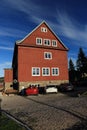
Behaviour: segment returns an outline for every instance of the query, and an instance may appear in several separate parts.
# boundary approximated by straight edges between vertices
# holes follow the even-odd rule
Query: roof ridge
[[[42,25],[41,24],[45,23],[46,25],[55,36],[61,43],[65,49],[66,47],[67,51],[68,49],[60,39],[50,27],[44,19],[39,25],[34,28],[31,32],[26,35],[23,39],[16,41],[16,44],[19,44],[23,41],[30,35],[38,28]]]
[[[23,39],[19,40],[16,41],[17,44],[21,43],[23,41],[31,34],[42,24],[45,23],[46,24],[45,20],[44,22],[43,20],[39,25],[34,28],[31,32],[26,35]]]

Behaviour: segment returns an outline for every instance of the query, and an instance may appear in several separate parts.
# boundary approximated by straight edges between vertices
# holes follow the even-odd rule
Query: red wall
[[[45,23],[42,24],[34,30],[31,34],[27,35],[27,37],[23,39],[19,45],[18,46],[18,80],[19,82],[34,81],[55,80],[68,80],[68,67],[67,54],[67,50],[64,46],[55,35]],[[42,76],[42,67],[50,67],[50,72],[52,67],[58,67],[59,69],[59,76]],[[36,45],[36,38],[49,39],[52,41],[53,40],[57,40],[57,47],[54,47],[54,49],[49,46],[45,46],[44,44],[40,45],[41,46]],[[40,76],[32,76],[32,67],[40,67]],[[44,59],[44,52],[51,52],[52,54],[52,58],[53,59],[49,60]],[[41,33],[41,27],[47,27],[47,32],[43,33],[42,31]],[[30,45],[33,46],[34,44],[34,47],[29,47]],[[39,48],[41,47],[45,47],[43,48]]]
[[[13,80],[13,70],[11,69],[5,69],[4,72],[5,73],[4,76],[5,74],[4,81],[5,82],[12,82]]]
[[[68,67],[67,62],[68,64],[67,59],[67,53],[66,51],[47,49],[37,48],[25,47],[19,46],[18,49],[18,60],[19,58],[18,63],[18,79],[19,83],[21,81],[25,82],[26,81],[38,81],[42,80],[40,81],[49,80],[68,80]],[[50,68],[54,67],[58,67],[59,69],[59,76],[42,76],[42,67],[50,67]],[[32,76],[32,67],[40,67],[41,71],[40,76]],[[52,54],[52,58],[53,59],[49,60],[44,59],[44,52],[51,52]]]
[[[44,24],[43,24],[40,26],[27,37],[25,38],[21,44],[32,45],[36,45],[36,38],[48,39],[53,40],[57,40],[57,44],[59,49],[64,49],[64,47],[60,42],[56,36],[55,38],[55,36],[51,30]],[[47,27],[48,29],[46,33],[41,32],[41,27]]]

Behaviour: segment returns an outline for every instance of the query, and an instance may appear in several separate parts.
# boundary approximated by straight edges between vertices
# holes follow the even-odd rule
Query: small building
[[[10,89],[8,88],[12,87],[13,83],[13,69],[11,68],[12,69],[5,68],[4,71],[4,76],[5,74],[4,79],[5,85],[5,89]]]
[[[69,81],[68,72],[68,60],[67,55],[68,49],[63,43],[57,36],[45,21],[44,21],[39,25],[31,32],[25,37],[22,40],[16,41],[14,49],[12,65],[13,76],[13,81],[15,80],[17,81],[19,85],[19,89],[20,89],[24,86],[26,87],[32,84],[38,85],[42,87],[48,85],[58,85],[61,83],[67,82]],[[6,80],[6,76],[5,74],[5,78]]]

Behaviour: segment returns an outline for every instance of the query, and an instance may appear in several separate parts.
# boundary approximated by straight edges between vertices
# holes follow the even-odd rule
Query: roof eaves
[[[45,23],[45,21],[43,21],[35,28],[27,35],[22,39],[17,41],[16,40],[16,44],[18,44],[22,42],[29,36],[39,27],[40,27],[41,24]]]
[[[50,27],[46,22],[44,23],[48,26],[51,31],[55,36],[61,43],[64,47],[65,48],[68,50],[69,50],[60,39],[56,34]]]
[[[22,39],[17,41],[16,40],[16,44],[20,44],[22,42],[29,36],[39,27],[41,26],[41,24],[45,23],[46,25],[51,31],[55,36],[61,43],[64,47],[65,49],[69,50],[60,39],[50,27],[47,23],[46,21],[43,21],[35,28],[27,35]]]

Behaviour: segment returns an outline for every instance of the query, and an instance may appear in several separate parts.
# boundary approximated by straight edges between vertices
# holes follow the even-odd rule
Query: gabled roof
[[[45,21],[43,21],[34,29],[27,35],[22,39],[17,41],[16,40],[16,44],[20,44],[28,37],[36,30],[38,29],[36,28],[38,28],[43,24],[45,24],[50,30],[53,34],[60,42],[67,51],[68,49],[60,39],[55,33],[49,26]]]

